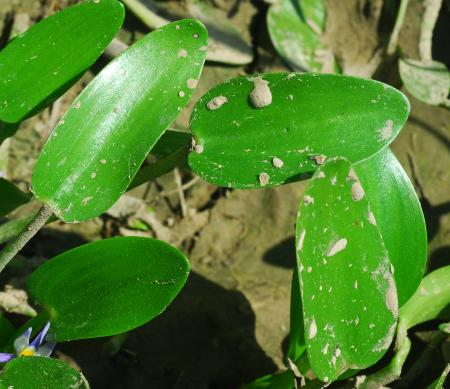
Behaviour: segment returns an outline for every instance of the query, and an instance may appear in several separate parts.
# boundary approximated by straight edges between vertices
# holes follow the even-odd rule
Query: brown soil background
[[[114,348],[118,339],[103,339],[67,343],[58,346],[58,355],[81,368],[94,388],[135,388],[230,389],[282,368],[289,327],[290,286],[294,259],[294,227],[297,205],[305,186],[304,181],[273,189],[253,191],[223,190],[200,180],[184,192],[190,217],[183,217],[173,172],[164,176],[125,195],[111,212],[93,221],[76,225],[52,224],[40,232],[21,253],[25,259],[22,266],[9,269],[1,276],[2,282],[22,286],[24,277],[45,259],[88,241],[119,235],[142,234],[146,236],[163,236],[181,248],[190,258],[192,269],[187,285],[172,305],[158,318],[127,335],[122,344]],[[428,106],[409,96],[412,104],[410,120],[392,147],[415,186],[421,200],[428,226],[430,270],[450,262],[450,111],[443,108]],[[229,13],[243,35],[253,46],[256,60],[247,67],[236,67],[207,63],[194,98],[174,126],[187,129],[189,113],[196,100],[211,87],[234,76],[253,72],[287,70],[270,45],[265,22],[266,4],[255,0],[214,0],[216,6]],[[362,0],[329,1],[327,35],[337,37],[330,43],[335,51],[349,66],[364,67],[385,42],[393,22],[388,20],[375,27],[367,21]],[[26,190],[29,186],[31,173],[35,160],[53,125],[82,88],[106,62],[101,58],[97,65],[54,106],[24,123],[11,142],[7,176]],[[70,4],[65,0],[0,0],[0,32],[17,13],[28,14],[32,23]],[[420,0],[411,0],[399,44],[401,51],[408,57],[416,58],[421,8]],[[442,10],[435,33],[433,52],[435,58],[449,65],[450,12]],[[435,354],[425,375],[411,387],[421,388],[439,373],[450,353],[448,340]],[[146,217],[142,212],[143,203],[154,210],[152,217],[164,225],[160,231],[134,232],[129,226],[134,219]],[[131,42],[146,33],[147,29],[128,12],[125,25],[119,36],[124,41]],[[395,63],[391,63],[376,77],[401,89]],[[424,350],[432,327],[423,327],[413,338],[418,355]],[[181,172],[183,184],[194,178],[187,172]],[[171,7],[183,9],[183,2],[171,1]]]

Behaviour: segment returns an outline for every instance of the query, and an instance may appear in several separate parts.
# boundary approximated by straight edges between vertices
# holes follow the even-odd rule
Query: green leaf
[[[446,367],[441,374],[442,375],[425,389],[445,389],[444,386],[446,380],[448,375],[450,372],[450,364],[446,364],[448,365]]]
[[[240,389],[294,389],[298,386],[295,385],[295,378],[291,370],[286,370],[285,372],[272,374],[261,377],[249,384]]]
[[[3,345],[9,341],[11,336],[15,333],[16,330],[12,323],[5,317],[4,313],[3,313],[1,314],[0,315],[0,345]]]
[[[0,218],[4,217],[15,209],[22,205],[26,204],[30,199],[28,195],[20,190],[17,186],[5,179],[0,177]]]
[[[394,88],[379,82],[346,76],[333,75],[273,73],[253,77],[238,77],[217,86],[204,95],[195,107],[191,119],[191,127],[197,146],[189,156],[189,165],[194,172],[213,184],[245,189],[275,186],[309,177],[323,160],[323,156],[330,157],[344,156],[354,163],[372,156],[388,145],[396,136],[406,121],[409,111],[409,104],[405,96]],[[263,108],[254,108],[266,104]]]
[[[281,0],[271,5],[267,15],[267,24],[271,40],[281,58],[295,71],[333,72],[337,71],[337,65],[332,52],[321,40],[320,34],[323,29],[325,21],[325,15],[322,1],[309,1],[303,6],[303,1],[298,2],[291,0]]]
[[[413,186],[401,165],[389,148],[385,148],[382,152],[363,162],[356,164],[354,168],[365,191],[378,226],[380,230],[393,267],[398,294],[399,306],[403,305],[417,289],[422,279],[426,264],[428,243],[425,222],[420,203]]]
[[[301,300],[301,294],[299,282],[299,278],[297,268],[294,268],[293,274],[291,291],[290,314],[290,326],[289,345],[287,355],[295,364],[306,350],[306,346],[304,334],[304,327],[303,312]]]
[[[27,215],[18,218],[10,220],[0,225],[0,245],[6,242],[14,237],[19,233],[34,219],[38,212],[34,210]]]
[[[300,11],[300,15],[305,22],[310,26],[313,31],[318,32],[322,32],[325,30],[326,12],[324,0],[293,0],[295,7]]]
[[[217,9],[214,5],[207,1],[201,0],[190,0],[185,3],[186,12],[178,12],[172,7],[168,7],[164,6],[164,2],[151,0],[123,0],[123,2],[129,10],[135,14],[145,25],[152,29],[159,28],[167,24],[172,20],[177,20],[183,18],[182,14],[188,14],[202,22],[206,27],[209,34],[209,43],[206,58],[209,61],[221,62],[233,65],[243,65],[251,63],[253,59],[253,54],[252,47],[243,39],[241,34],[223,11]]]
[[[214,5],[204,0],[190,0],[187,5],[189,11],[192,16],[198,19],[205,24],[210,36],[210,43],[208,46],[207,60],[225,63],[233,65],[243,65],[251,63],[253,59],[253,49],[242,37],[241,33],[227,17],[224,13],[219,11]]]
[[[443,323],[439,325],[439,330],[444,332],[448,334],[450,334],[450,322],[446,322],[448,323]]]
[[[31,115],[64,93],[97,59],[121,27],[124,17],[123,5],[115,0],[90,0],[68,8],[45,19],[11,41],[0,53],[0,83],[2,87],[0,91],[0,120],[11,123],[16,123]]]
[[[166,26],[151,33],[136,43],[110,64],[91,82],[75,101],[47,142],[37,162],[32,181],[33,191],[38,199],[48,204],[59,218],[66,222],[84,221],[95,217],[110,208],[127,188],[150,150],[188,101],[199,77],[205,58],[203,48],[207,43],[207,32],[202,24],[194,20],[186,19]]]
[[[55,359],[43,357],[31,357],[26,357],[16,358],[7,363],[0,376],[0,389],[9,389],[13,388],[28,389],[53,389],[70,388],[75,389],[90,388],[87,382],[82,374],[62,361]]]
[[[151,155],[147,158],[148,164],[142,166],[127,189],[130,190],[154,178],[156,178],[171,171],[176,167],[187,167],[188,146],[191,141],[191,134],[184,132],[171,130],[167,130],[158,141],[151,151]]]
[[[343,372],[350,368],[366,368],[379,360],[389,347],[395,332],[398,306],[395,283],[390,268],[390,262],[379,230],[370,217],[369,204],[362,187],[350,163],[346,159],[338,158],[327,161],[314,175],[304,195],[300,206],[296,229],[297,252],[308,358],[315,373],[322,381],[334,381]]]
[[[427,321],[435,319],[438,315],[450,302],[450,266],[445,266],[434,271],[424,277],[418,289],[410,299],[401,308],[399,312],[399,320],[402,326],[407,329]]]
[[[399,69],[401,78],[406,88],[414,97],[423,102],[432,105],[438,105],[444,103],[447,99],[450,88],[450,73],[444,64],[436,61],[425,62],[409,59],[399,59]]]
[[[5,123],[0,121],[0,145],[9,137],[13,136],[16,132],[18,130],[19,126],[20,123],[15,123],[9,124],[11,123]]]
[[[40,266],[28,279],[29,293],[48,311],[51,328],[56,341],[63,341],[115,335],[135,328],[151,320],[162,312],[177,295],[185,283],[189,272],[189,264],[185,256],[175,248],[164,242],[149,238],[133,237],[120,237],[90,243],[66,252]]]

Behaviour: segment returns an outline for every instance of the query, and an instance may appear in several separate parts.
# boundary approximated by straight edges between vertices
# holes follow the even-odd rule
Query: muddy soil
[[[1,276],[1,281],[22,287],[25,276],[45,259],[89,241],[119,235],[138,235],[162,237],[181,248],[190,258],[192,271],[187,284],[177,299],[162,315],[146,325],[121,337],[66,343],[58,346],[58,356],[81,368],[93,388],[136,388],[231,389],[283,367],[289,328],[289,302],[294,253],[294,224],[298,202],[305,187],[305,181],[272,189],[254,191],[224,190],[197,179],[180,197],[173,172],[129,192],[111,211],[93,221],[76,225],[65,225],[57,221],[41,231],[22,252],[24,259]],[[411,115],[406,127],[392,147],[415,186],[423,206],[429,233],[429,269],[449,263],[450,254],[450,110],[428,106],[409,96],[412,104]],[[231,77],[256,71],[288,70],[272,49],[264,21],[267,5],[260,1],[238,0],[234,1],[216,0],[215,5],[227,13],[253,46],[255,60],[247,66],[230,66],[207,63],[194,98],[174,124],[175,128],[188,129],[189,113],[196,100],[211,87]],[[7,142],[7,176],[24,189],[28,188],[35,159],[52,128],[66,108],[105,61],[104,57],[80,82],[42,114],[23,123],[17,134]],[[330,36],[338,29],[343,33],[332,43],[349,68],[367,68],[386,38],[392,21],[380,28],[365,24],[363,1],[352,0],[341,6],[329,1]],[[71,3],[70,1],[0,0],[0,31],[7,31],[17,13],[27,14],[31,23]],[[412,0],[400,38],[400,49],[410,57],[417,57],[418,19],[421,9],[421,1]],[[130,14],[119,37],[128,43],[147,32],[147,28]],[[437,59],[448,63],[448,33],[435,43]],[[383,71],[382,80],[401,87],[396,69],[394,64]],[[133,230],[130,226],[137,217],[153,227],[147,232]],[[433,377],[444,362],[439,354],[428,373]],[[189,172],[180,172],[184,184],[194,179]],[[444,17],[436,29],[448,29],[449,20]],[[413,341],[423,349],[426,343],[418,338]],[[171,6],[183,8],[182,2],[171,1]],[[362,25],[366,26],[361,34],[355,33]],[[343,17],[356,22],[345,24]]]

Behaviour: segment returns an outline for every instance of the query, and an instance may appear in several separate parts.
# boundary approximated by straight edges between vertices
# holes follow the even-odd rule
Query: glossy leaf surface
[[[341,158],[329,160],[315,173],[303,197],[300,207],[296,229],[297,253],[305,328],[305,334],[308,356],[312,369],[322,381],[334,381],[342,373],[350,368],[365,368],[377,362],[388,349],[394,335],[398,310],[395,283],[390,268],[390,261],[380,233],[371,215],[368,201],[353,169],[347,160]]]
[[[23,389],[59,389],[63,388],[80,389],[86,389],[90,388],[82,374],[67,364],[59,360],[51,358],[30,356],[28,357],[15,358],[6,365],[0,376],[0,389],[22,388]]]
[[[343,156],[354,162],[369,158],[388,145],[396,136],[406,121],[409,110],[409,104],[405,96],[394,88],[379,82],[346,76],[333,75],[273,73],[260,75],[257,79],[249,77],[235,78],[217,86],[204,95],[195,107],[191,119],[191,126],[194,138],[201,147],[201,153],[193,152],[189,154],[189,165],[196,174],[213,184],[238,188],[259,188],[263,186],[274,186],[309,177],[324,157]],[[271,94],[271,104],[257,109],[250,97],[256,84],[260,85],[257,95],[268,100],[268,88]],[[220,96],[228,100],[215,110],[208,109],[207,105]],[[262,175],[268,179],[262,181]]]
[[[103,70],[78,97],[49,138],[37,162],[32,181],[33,191],[38,199],[48,204],[59,218],[66,222],[82,221],[94,218],[111,207],[129,185],[148,153],[188,101],[200,75],[206,52],[202,49],[207,43],[207,33],[203,25],[194,20],[186,19],[166,26],[151,33],[133,45]]]
[[[332,52],[321,40],[321,33],[325,24],[325,13],[322,1],[308,1],[303,5],[304,1],[286,0],[281,0],[271,5],[267,15],[267,24],[271,40],[281,58],[295,71],[304,71],[323,72],[328,73],[337,71],[337,65]]]
[[[420,203],[413,186],[401,165],[388,147],[382,152],[363,162],[356,164],[354,168],[359,178],[369,200],[370,206],[382,235],[390,259],[393,266],[398,295],[399,305],[403,305],[417,289],[422,279],[425,269],[428,243],[425,222]]]
[[[19,188],[9,181],[5,179],[0,177],[0,218],[4,217],[15,209],[22,205],[26,204],[30,199],[28,195],[20,190]]]
[[[444,64],[436,61],[425,62],[409,59],[399,59],[399,69],[401,78],[404,83],[407,90],[415,97],[419,100],[428,104],[435,105],[442,104],[447,98],[450,88],[450,73]]]
[[[450,266],[445,266],[434,271],[424,277],[418,289],[406,304],[401,307],[399,314],[401,324],[408,329],[416,325],[436,318],[440,312],[450,304]]]
[[[189,272],[189,263],[183,254],[168,244],[154,239],[137,237],[120,237],[90,243],[66,252],[40,266],[28,279],[29,294],[47,309],[51,323],[51,329],[57,341],[61,341],[115,335],[135,328],[149,321],[161,313],[177,295],[185,283]]]
[[[0,91],[0,120],[12,123],[18,122],[46,105],[63,93],[94,63],[121,27],[124,17],[124,9],[122,4],[115,0],[89,0],[80,4],[70,7],[47,18],[14,39],[0,52],[0,83],[2,87]]]

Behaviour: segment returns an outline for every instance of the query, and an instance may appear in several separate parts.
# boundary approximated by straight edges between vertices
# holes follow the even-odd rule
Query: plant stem
[[[166,24],[170,22],[166,19],[161,17],[157,14],[157,8],[151,3],[147,1],[146,6],[137,0],[124,0],[123,3],[146,25],[150,28],[155,29],[159,28]]]
[[[7,244],[5,248],[0,252],[0,272],[2,272],[5,267],[25,245],[46,223],[46,221],[52,216],[52,211],[48,205],[44,204],[35,217],[31,221],[27,227]]]
[[[357,389],[370,389],[382,387],[400,378],[403,366],[410,351],[411,347],[411,342],[407,335],[407,326],[400,320],[398,324],[396,334],[395,355],[388,365],[376,372],[366,377],[364,375],[357,378],[361,379],[361,383],[357,385]]]
[[[421,25],[421,30],[419,42],[419,52],[421,60],[427,62],[432,60],[432,41],[433,31],[438,17],[442,2],[442,0],[425,0],[424,4],[424,8],[425,8]]]
[[[395,53],[397,46],[399,34],[403,24],[409,0],[401,0],[400,6],[399,9],[395,23],[387,48],[387,56],[391,56]]]

